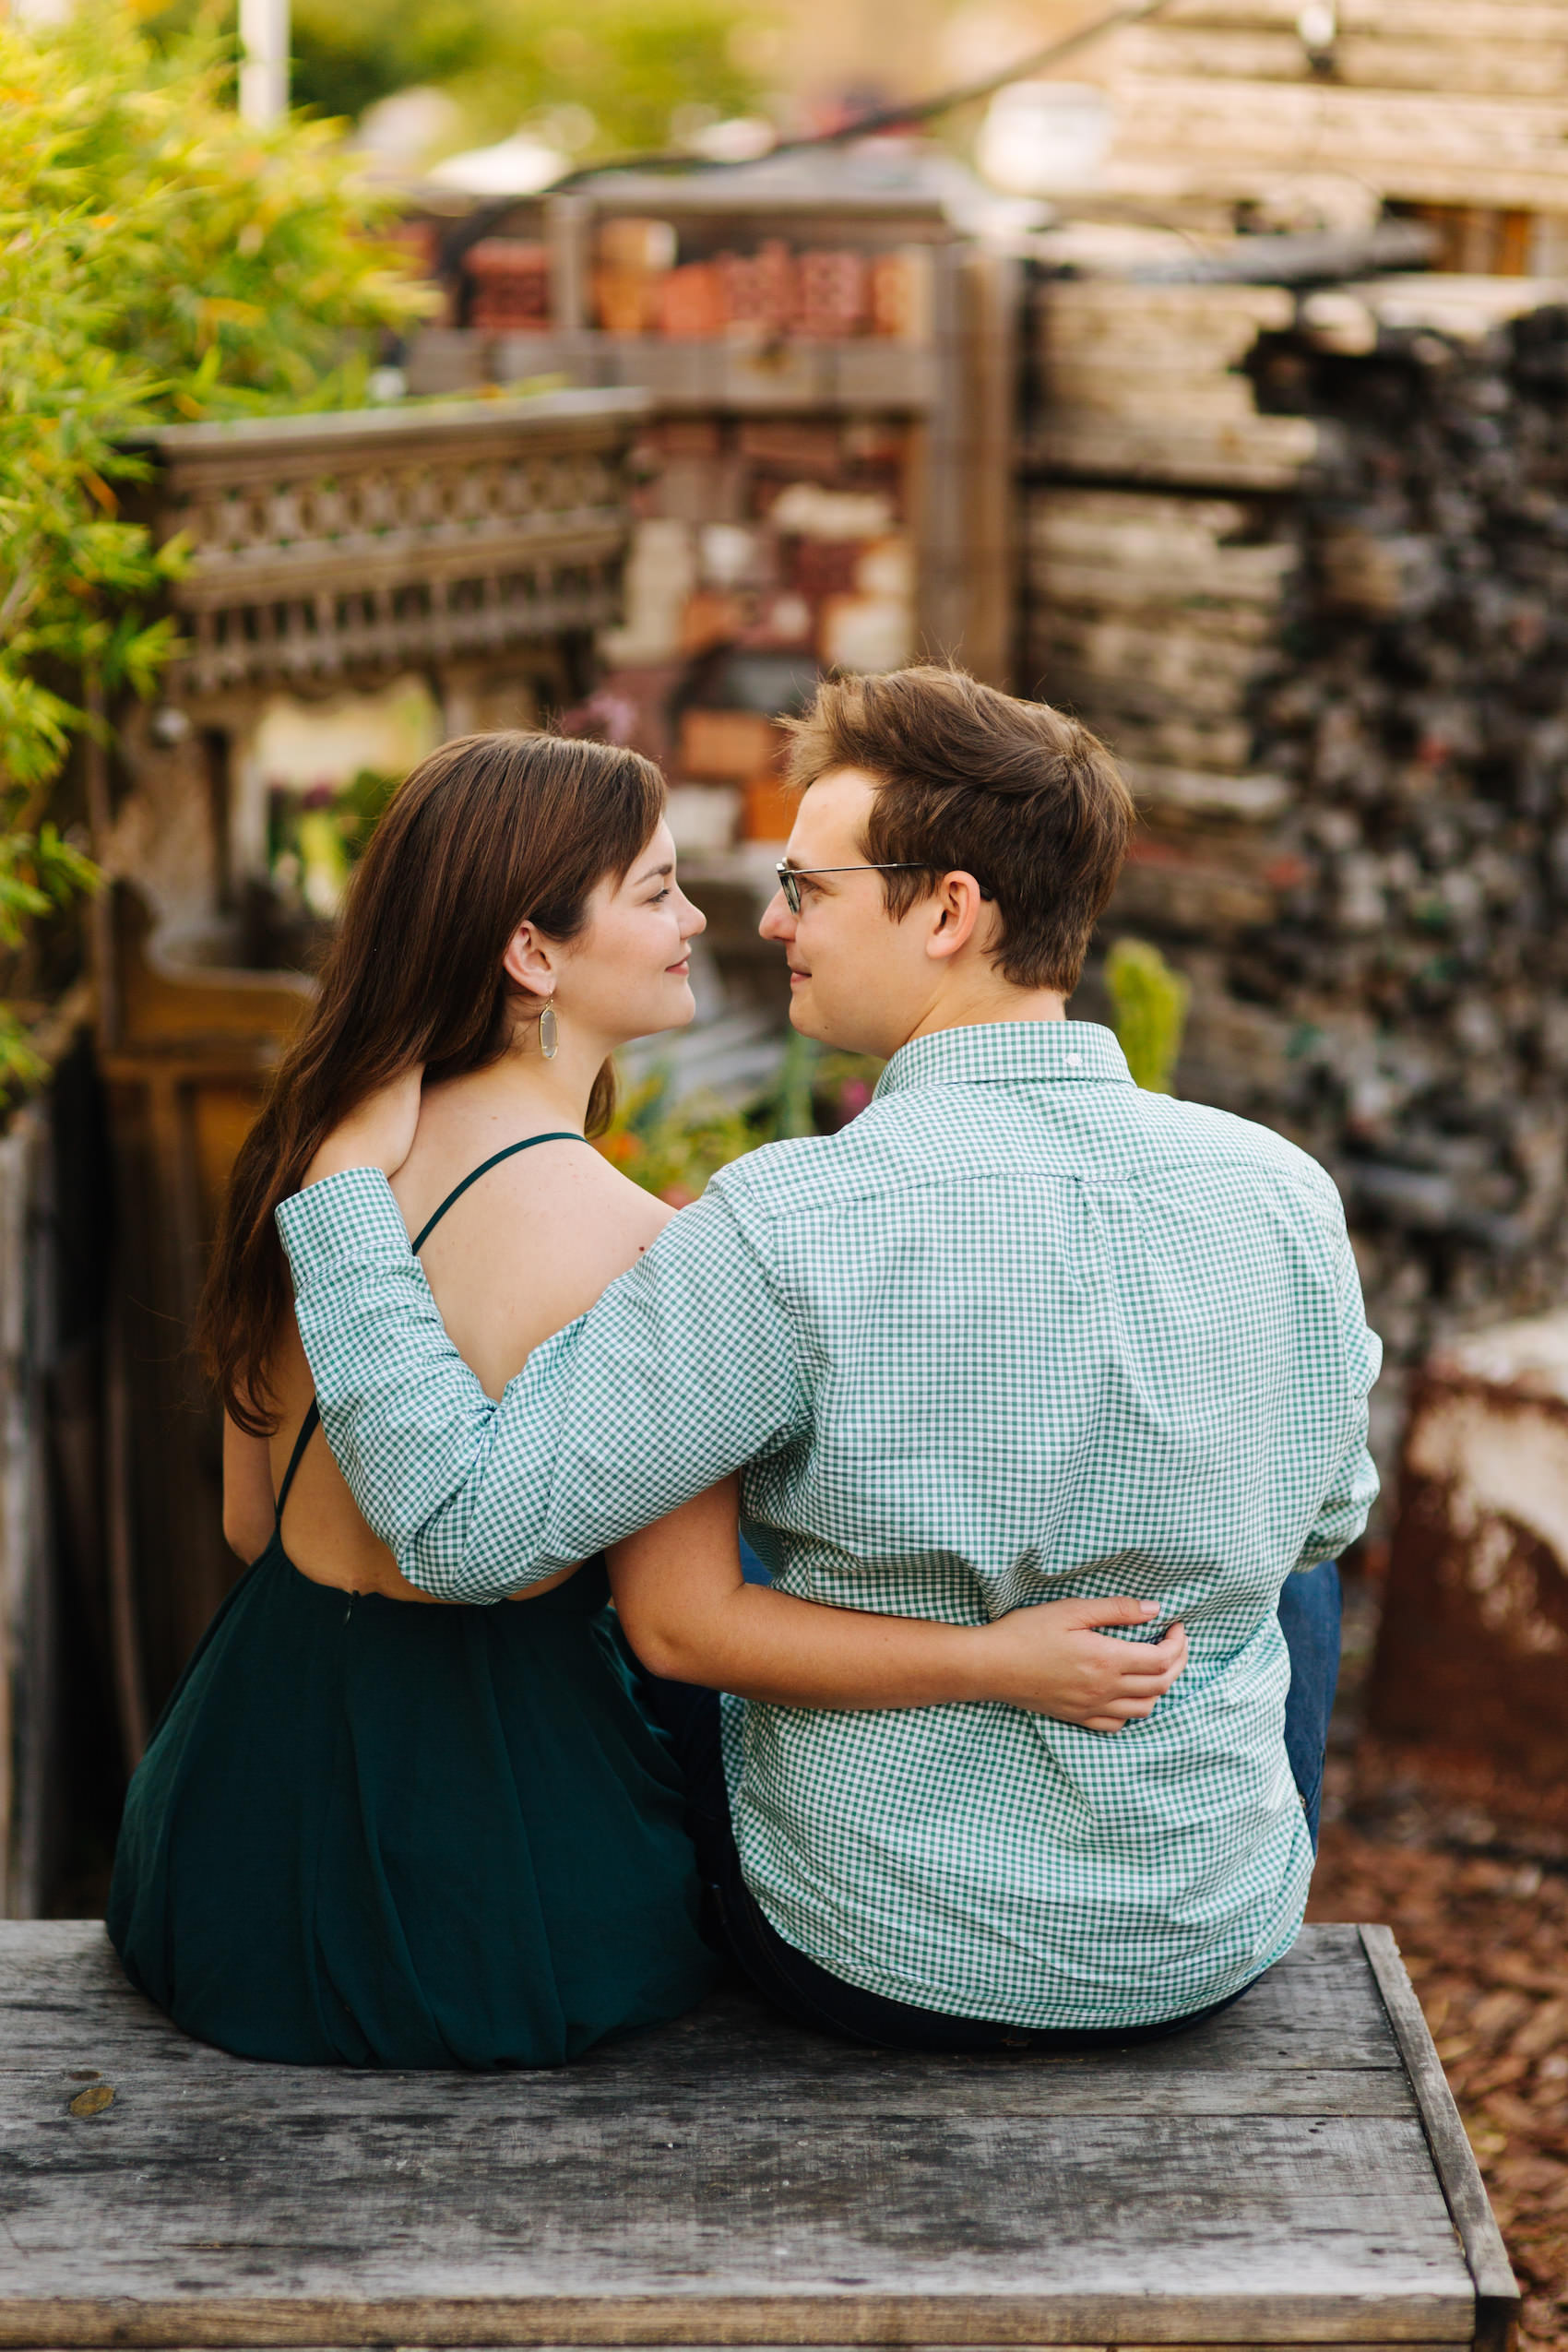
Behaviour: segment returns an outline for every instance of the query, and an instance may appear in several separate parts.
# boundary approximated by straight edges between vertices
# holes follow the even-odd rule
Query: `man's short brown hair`
[[[1003,694],[952,668],[932,665],[824,682],[809,712],[790,724],[790,780],[802,787],[838,768],[864,770],[880,787],[866,823],[863,849],[868,862],[971,873],[999,909],[1003,929],[992,960],[1014,985],[1070,994],[1078,983],[1088,943],[1123,863],[1134,817],[1133,800],[1107,749],[1089,731],[1048,706]],[[931,881],[917,872],[882,874],[887,910],[900,917],[928,893]]]

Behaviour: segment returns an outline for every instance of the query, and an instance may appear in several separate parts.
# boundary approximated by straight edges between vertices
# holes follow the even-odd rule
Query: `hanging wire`
[[[717,173],[748,169],[775,158],[837,147],[885,131],[905,129],[991,97],[1010,84],[1039,75],[1108,34],[1151,18],[1170,4],[1170,0],[1124,0],[1123,4],[992,73],[912,101],[879,107],[858,115],[829,130],[778,141],[759,158],[718,160],[676,148],[636,152],[574,170],[538,193],[541,198],[561,194],[611,173],[673,172]],[[444,277],[457,269],[469,246],[493,232],[521,203],[536,200],[513,196],[495,199],[465,217],[443,240],[439,267]]]
[[[678,170],[707,172],[743,170],[781,156],[838,146],[885,131],[905,129],[991,97],[1005,87],[1051,68],[1108,34],[1148,19],[1170,4],[1170,0],[1125,0],[1123,4],[992,73],[916,101],[886,105],[863,113],[829,130],[777,141],[761,158],[717,159],[671,148],[652,150],[581,167],[553,183],[545,193],[552,195],[609,172]]]

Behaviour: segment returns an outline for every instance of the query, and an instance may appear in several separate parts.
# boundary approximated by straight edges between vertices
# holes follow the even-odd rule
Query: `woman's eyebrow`
[[[634,886],[638,886],[648,879],[659,878],[668,879],[675,871],[674,861],[671,861],[645,870],[636,876]]]

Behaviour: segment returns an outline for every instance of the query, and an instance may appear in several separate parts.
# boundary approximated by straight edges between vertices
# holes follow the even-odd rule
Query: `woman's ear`
[[[503,959],[504,970],[516,984],[538,996],[547,998],[553,994],[558,978],[550,949],[544,945],[531,923],[526,922],[518,926],[508,942]]]

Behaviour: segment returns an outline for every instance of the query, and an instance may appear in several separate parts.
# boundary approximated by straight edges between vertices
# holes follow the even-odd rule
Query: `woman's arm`
[[[837,1711],[914,1708],[957,1701],[1000,1701],[1097,1730],[1118,1731],[1127,1720],[1148,1715],[1182,1669],[1187,1653],[1184,1631],[1174,1625],[1158,1645],[1134,1645],[1104,1637],[1095,1627],[1145,1624],[1158,1613],[1154,1606],[1128,1598],[1065,1600],[1018,1610],[984,1627],[966,1627],[824,1606],[744,1582],[739,1562],[735,1483],[731,1479],[612,1548],[608,1556],[615,1606],[633,1648],[650,1672],[776,1704]]]
[[[277,1524],[267,1441],[244,1432],[225,1415],[223,1441],[223,1535],[229,1546],[247,1566],[258,1557],[271,1538]]]

